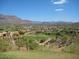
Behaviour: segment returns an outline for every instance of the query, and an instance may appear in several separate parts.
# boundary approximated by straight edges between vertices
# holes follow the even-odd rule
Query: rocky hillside
[[[27,20],[22,20],[22,19],[15,16],[2,15],[0,15],[0,24],[24,24],[31,23],[31,21]]]

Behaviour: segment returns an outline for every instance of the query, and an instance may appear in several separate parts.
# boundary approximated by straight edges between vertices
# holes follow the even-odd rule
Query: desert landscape
[[[79,58],[78,54],[79,56],[79,46],[78,48],[79,44],[79,23],[75,23],[59,22],[51,22],[53,23],[47,22],[40,22],[38,23],[31,21],[26,20],[26,22],[22,22],[25,20],[22,20],[19,18],[15,16],[1,15],[0,16],[0,24],[1,22],[0,27],[0,59],[8,59],[6,58],[11,59],[33,59],[31,58],[38,59],[46,59],[50,58],[50,59],[54,58],[57,59],[59,58],[64,59],[62,58],[67,59],[65,58],[72,59],[77,59]],[[8,21],[9,20],[11,21]]]
[[[79,8],[77,6],[79,5],[78,0],[0,0],[0,59],[79,59],[79,15]]]

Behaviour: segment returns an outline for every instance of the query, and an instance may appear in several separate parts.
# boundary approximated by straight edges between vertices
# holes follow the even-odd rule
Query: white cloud
[[[53,2],[53,4],[61,5],[66,3],[66,0],[61,0]]]
[[[63,11],[65,9],[60,8],[59,9],[55,9],[55,11]]]

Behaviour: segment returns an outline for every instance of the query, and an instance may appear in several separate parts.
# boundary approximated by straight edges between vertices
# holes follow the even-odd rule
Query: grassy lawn
[[[22,52],[16,51],[14,52],[8,52],[0,53],[0,59],[79,59],[79,55],[67,53],[63,53],[49,52],[37,52],[33,51],[29,52]]]

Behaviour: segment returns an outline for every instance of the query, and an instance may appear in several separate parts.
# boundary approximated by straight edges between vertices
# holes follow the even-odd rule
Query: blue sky
[[[78,22],[79,20],[79,0],[0,0],[0,14],[9,15],[14,15],[19,17],[23,19],[26,19],[34,21],[61,21],[74,22]]]

